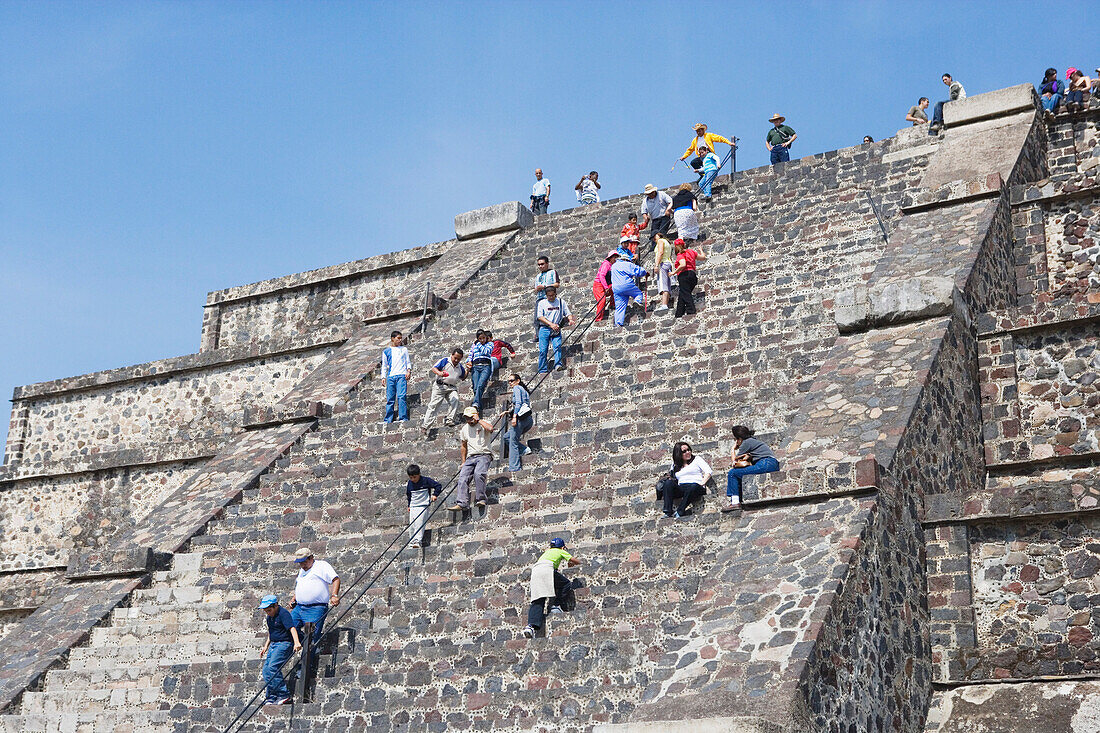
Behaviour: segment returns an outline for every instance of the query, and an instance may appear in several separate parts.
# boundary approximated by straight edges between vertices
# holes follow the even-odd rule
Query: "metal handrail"
[[[347,586],[342,589],[345,594],[360,583],[378,564],[402,537],[406,537],[405,542],[382,567],[352,601],[343,607],[330,623],[317,642],[318,647],[332,634],[339,634],[338,623],[346,616],[385,573],[412,541],[412,536],[409,529],[422,519],[426,523],[441,509],[457,487],[457,479],[461,468],[445,482],[446,492],[440,495],[437,501],[427,506],[398,533],[370,564]],[[262,706],[253,706],[266,689],[266,685],[257,690],[230,724],[222,732],[229,733],[239,721],[239,730],[250,721]],[[595,321],[597,303],[593,304],[563,340],[559,349],[564,353],[566,347],[574,338],[583,336]],[[290,668],[289,674],[300,673],[299,684],[300,694],[304,696],[310,669],[306,652],[307,648],[303,643],[303,649]],[[551,373],[542,374],[528,389],[529,394],[536,392]],[[496,428],[488,443],[493,444],[506,427]],[[283,671],[293,658],[288,658],[278,670],[286,678]],[[507,413],[501,413],[493,421],[494,426]],[[591,319],[581,328],[581,323],[591,315]],[[427,516],[422,515],[430,509]]]

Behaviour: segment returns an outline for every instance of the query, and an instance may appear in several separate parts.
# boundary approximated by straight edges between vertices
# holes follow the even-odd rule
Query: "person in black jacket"
[[[420,467],[416,464],[410,464],[407,468],[408,481],[406,488],[406,493],[409,510],[409,530],[413,537],[410,547],[420,549],[430,504],[438,499],[443,486],[438,482],[426,476],[422,476]]]
[[[1056,69],[1052,68],[1048,68],[1045,72],[1043,80],[1040,85],[1041,104],[1043,108],[1048,116],[1053,116],[1064,95],[1065,90],[1065,86],[1058,78],[1058,73]]]

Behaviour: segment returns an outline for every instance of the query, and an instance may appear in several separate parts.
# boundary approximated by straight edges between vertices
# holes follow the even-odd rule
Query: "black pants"
[[[649,225],[650,231],[649,241],[654,244],[656,235],[667,236],[672,223],[672,219],[671,215],[652,218]]]
[[[548,209],[548,197],[544,195],[531,197],[532,205],[532,210],[534,215],[543,215],[547,213]]]
[[[675,499],[680,498],[682,499],[676,511],[681,514],[698,498],[702,496],[705,492],[704,487],[698,484],[690,483],[679,483],[670,490],[666,490],[663,495],[664,505],[664,514],[671,516],[673,513],[673,508]]]
[[[564,593],[569,586],[571,582],[562,574],[555,569],[554,575],[555,597],[538,599],[531,602],[528,613],[528,625],[536,629],[541,628],[545,621],[547,607],[545,602],[549,601],[551,605],[561,606]]]
[[[696,310],[693,291],[697,284],[697,275],[695,270],[685,270],[677,275],[678,285],[678,296],[674,316],[680,317],[686,314],[695,314]]]
[[[702,174],[703,161],[703,157],[698,155],[690,161],[690,165],[697,173]]]

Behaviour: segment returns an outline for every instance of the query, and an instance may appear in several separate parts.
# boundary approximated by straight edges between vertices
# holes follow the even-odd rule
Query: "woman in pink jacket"
[[[597,307],[595,321],[603,321],[609,306],[613,307],[613,299],[610,281],[610,272],[612,266],[619,256],[618,251],[611,251],[600,266],[593,282],[593,293]]]

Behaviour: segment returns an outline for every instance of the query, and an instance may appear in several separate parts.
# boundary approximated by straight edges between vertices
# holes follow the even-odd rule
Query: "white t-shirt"
[[[532,187],[532,195],[535,196],[549,195],[550,183],[548,179],[544,177],[544,178],[536,180]]]
[[[307,604],[328,603],[330,599],[330,584],[339,576],[327,561],[315,560],[309,570],[300,567],[296,582],[295,601],[299,604]]]
[[[490,445],[491,433],[483,428],[480,424],[471,425],[467,422],[460,430],[460,439],[466,443],[467,447],[467,458],[478,455],[494,455]]]
[[[552,302],[547,299],[543,299],[538,302],[536,318],[544,318],[554,324],[561,325],[564,319],[570,317],[570,311],[562,298],[558,297]],[[540,320],[539,326],[545,326]]]
[[[703,484],[705,476],[712,474],[711,468],[702,457],[696,456],[692,461],[684,466],[675,476],[679,483],[686,483]]]

